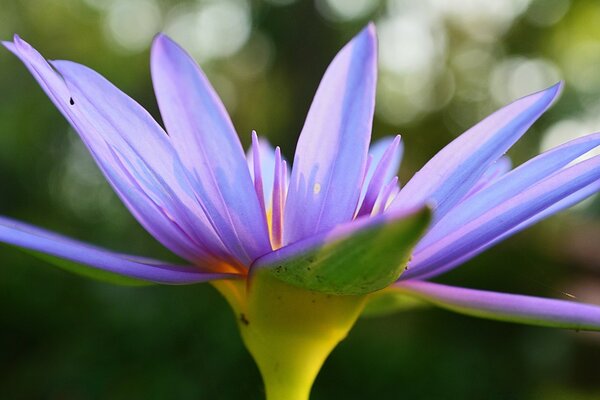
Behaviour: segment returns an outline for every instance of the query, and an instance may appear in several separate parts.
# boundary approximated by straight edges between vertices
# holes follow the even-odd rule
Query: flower
[[[578,162],[579,157],[600,145],[600,134],[585,136],[548,151],[513,169],[504,154],[548,108],[560,91],[561,83],[517,100],[484,119],[440,151],[401,189],[395,176],[403,152],[400,137],[386,138],[369,147],[375,100],[377,58],[375,29],[371,23],[338,53],[323,77],[301,132],[290,174],[280,151],[253,134],[251,151],[245,155],[227,112],[199,67],[181,48],[164,35],[157,35],[152,47],[151,64],[153,83],[167,134],[141,106],[91,69],[69,61],[47,61],[19,36],[3,44],[22,61],[83,140],[102,172],[131,213],[160,243],[190,263],[186,267],[108,251],[3,217],[0,221],[0,241],[69,261],[69,269],[81,263],[110,281],[125,275],[127,284],[142,281],[166,284],[192,284],[209,280],[224,295],[238,316],[242,336],[265,378],[268,398],[306,398],[315,376],[330,350],[344,337],[364,308],[372,313],[395,307],[398,298],[416,298],[457,312],[495,319],[576,329],[600,330],[600,307],[572,302],[444,286],[428,280],[461,264],[490,247],[538,221],[589,197],[600,189],[600,155]]]

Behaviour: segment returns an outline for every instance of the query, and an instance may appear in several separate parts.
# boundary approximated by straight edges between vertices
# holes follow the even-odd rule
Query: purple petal
[[[229,254],[237,256],[226,241],[215,233],[209,213],[197,197],[201,185],[190,176],[182,164],[175,149],[171,144],[167,135],[142,107],[93,70],[79,64],[68,61],[53,61],[52,65],[56,68],[63,78],[75,103],[72,107],[94,128],[87,131],[105,142],[113,158],[130,179],[130,185],[138,185],[155,203],[164,208],[166,212],[206,253],[219,258],[227,258]]]
[[[187,267],[170,265],[162,262],[112,252],[71,239],[16,221],[0,216],[0,241],[16,246],[83,264],[96,269],[136,279],[165,284],[189,284],[203,282],[211,280],[235,278],[235,275],[215,272],[197,267]]]
[[[105,115],[83,95],[79,96],[65,84],[63,77],[56,72],[37,51],[15,35],[15,43],[2,43],[20,58],[53,102],[77,131],[101,169],[119,196],[132,213],[145,228],[164,245],[182,257],[194,262],[201,262],[213,259],[214,255],[206,246],[204,242],[197,239],[196,230],[203,225],[201,217],[191,215],[192,211],[181,204],[174,192],[180,194],[187,191],[185,179],[181,179],[181,167],[162,130],[141,107],[104,80],[95,75],[96,81],[102,88],[98,101],[105,107],[111,106]],[[131,157],[128,162],[133,170],[127,170],[118,157]],[[146,134],[144,140],[135,140],[131,136]],[[205,229],[204,236],[215,236],[210,229]],[[146,160],[153,161],[153,165],[147,165]],[[85,69],[87,76],[94,73]],[[155,155],[165,156],[161,161]],[[70,64],[58,62],[58,66]],[[116,104],[105,104],[113,100]]]
[[[439,220],[458,202],[463,198],[488,168],[508,150],[542,114],[556,97],[561,87],[560,83],[545,90],[520,99],[497,111],[467,131],[444,148],[435,156],[405,185],[391,207],[393,209],[408,207],[427,201],[436,204],[435,219]]]
[[[568,301],[548,299],[522,295],[500,293],[455,287],[420,281],[411,280],[395,284],[395,288],[440,307],[456,312],[477,317],[533,325],[580,330],[589,330],[596,331],[600,330],[600,307]]]
[[[205,76],[190,56],[176,44],[164,35],[158,35],[153,44],[151,57],[152,77],[162,117],[175,147],[187,169],[193,173],[199,185],[198,190],[199,199],[206,211],[211,223],[231,252],[246,265],[259,256],[271,250],[267,226],[251,178],[240,142],[224,107]]]
[[[417,247],[416,252],[437,241],[493,208],[510,199],[548,177],[582,155],[590,151],[596,147],[600,146],[600,134],[593,134],[569,142],[541,154],[501,177],[491,185],[465,200],[454,208],[430,230]]]
[[[365,193],[357,215],[359,217],[370,214],[374,206],[379,195],[384,187],[394,176],[397,172],[402,154],[402,150],[399,134],[389,144],[383,154],[379,154],[379,149],[369,152],[373,156],[370,168],[368,169],[363,186]]]
[[[325,73],[317,91],[298,142],[295,155],[285,212],[284,243],[288,244],[329,229],[340,223],[350,221],[353,217],[359,198],[361,185],[365,172],[375,100],[376,72],[376,40],[374,26],[371,24],[339,52]]]
[[[510,190],[522,186],[532,176],[527,173],[536,173],[526,164],[510,173],[490,187],[473,196],[436,225],[414,252],[409,269],[401,278],[406,279],[437,274],[446,269],[457,259],[464,259],[465,254],[471,254],[492,241],[496,242],[499,237],[504,238],[536,221],[569,205],[575,200],[582,200],[581,195],[591,195],[590,190],[600,179],[600,155],[563,169],[540,182],[513,195]],[[517,179],[510,180],[510,175],[522,172]],[[536,165],[539,161],[539,157],[531,161],[529,165]],[[493,193],[497,193],[498,201],[494,199]],[[493,203],[488,207],[486,199]]]
[[[511,236],[544,219],[561,211],[571,207],[576,204],[600,191],[600,180],[595,182],[577,191],[561,200],[511,229],[495,237],[483,245],[476,247],[465,253],[449,259],[444,263],[440,264],[434,268],[427,272],[418,273],[418,271],[405,275],[418,279],[430,279],[464,263],[498,243]],[[401,278],[403,280],[404,274]]]

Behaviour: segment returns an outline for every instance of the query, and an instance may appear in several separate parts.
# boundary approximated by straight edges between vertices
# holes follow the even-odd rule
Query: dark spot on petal
[[[245,314],[241,313],[240,316],[240,320],[243,324],[247,326],[248,324],[249,326],[249,321],[246,317]]]
[[[72,105],[76,104],[75,103],[72,97],[69,99],[69,104]]]

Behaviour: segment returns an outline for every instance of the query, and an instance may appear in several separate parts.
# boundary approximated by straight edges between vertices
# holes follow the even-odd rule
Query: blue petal
[[[593,190],[600,179],[600,155],[551,174],[571,160],[597,146],[600,135],[591,135],[539,156],[508,174],[489,187],[474,195],[461,204],[431,230],[417,247],[408,270],[401,278],[406,279],[435,275],[455,265],[457,258],[464,262],[466,254],[471,257],[498,240],[516,232],[545,216],[560,210],[585,196],[593,194]],[[540,178],[551,175],[537,183]]]
[[[193,202],[188,192],[189,188],[179,161],[164,132],[140,106],[102,78],[84,67],[65,62],[56,62],[60,66],[73,66],[88,76],[93,76],[93,80],[100,89],[97,93],[75,93],[66,84],[63,76],[59,75],[36,50],[17,36],[14,43],[3,43],[7,48],[20,58],[49,97],[79,134],[102,171],[125,204],[142,225],[158,240],[181,257],[193,262],[209,262],[214,259],[218,244],[212,249],[207,248],[207,243],[215,242],[216,237],[211,228],[204,223],[201,211],[197,213],[181,202],[184,197],[188,203]],[[98,103],[88,100],[87,96],[98,94]],[[198,227],[207,227],[200,232]],[[210,240],[200,240],[199,236]]]
[[[164,35],[158,35],[154,41],[151,60],[153,82],[162,116],[173,143],[185,167],[194,175],[198,182],[197,192],[201,203],[212,225],[229,250],[247,266],[259,256],[271,250],[266,222],[249,173],[243,150],[226,110],[208,81],[193,59],[182,49]]]
[[[454,312],[481,318],[549,327],[554,327],[570,329],[600,331],[600,306],[590,305],[567,301],[540,298],[536,297],[485,291],[455,287],[420,281],[405,281],[394,285],[395,289]]]
[[[499,159],[527,130],[542,114],[550,105],[560,91],[560,83],[545,90],[520,99],[501,109],[489,116],[449,144],[435,156],[405,185],[390,208],[393,209],[409,207],[426,202],[435,204],[435,219],[439,220],[468,193],[492,163]]]
[[[235,275],[216,272],[194,266],[190,267],[176,266],[158,261],[116,253],[112,252],[52,233],[5,217],[0,217],[0,241],[9,244],[86,265],[92,268],[127,277],[152,282],[166,284],[190,284],[219,279],[227,279],[235,277]]]
[[[365,171],[375,100],[376,72],[376,38],[372,23],[340,51],[326,71],[315,96],[299,139],[294,160],[285,211],[284,232],[284,243],[288,244],[326,230],[352,219],[356,208]]]

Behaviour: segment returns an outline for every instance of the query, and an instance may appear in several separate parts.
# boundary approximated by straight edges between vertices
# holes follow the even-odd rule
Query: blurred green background
[[[403,182],[445,144],[493,110],[515,98],[566,79],[563,97],[510,153],[516,164],[571,138],[600,130],[600,2],[594,0],[384,1],[354,0],[187,1],[151,0],[0,0],[0,38],[9,39],[17,32],[49,57],[75,60],[96,69],[158,116],[148,69],[149,46],[156,31],[166,31],[197,58],[222,97],[246,146],[253,128],[281,147],[288,159],[292,159],[295,142],[320,77],[337,50],[371,19],[376,23],[380,40],[380,72],[374,137],[402,133],[407,149],[400,175]],[[261,399],[263,392],[258,371],[242,345],[229,307],[210,286],[117,288],[60,271],[13,248],[0,247],[0,399]],[[600,399],[600,335],[481,321],[429,308],[375,319],[363,319],[327,361],[315,384],[312,399],[459,399]],[[0,55],[0,213],[120,251],[170,259],[171,255],[142,230],[116,198],[76,136],[17,59],[2,48]],[[438,280],[473,287],[600,303],[600,203],[596,198],[520,234]]]

